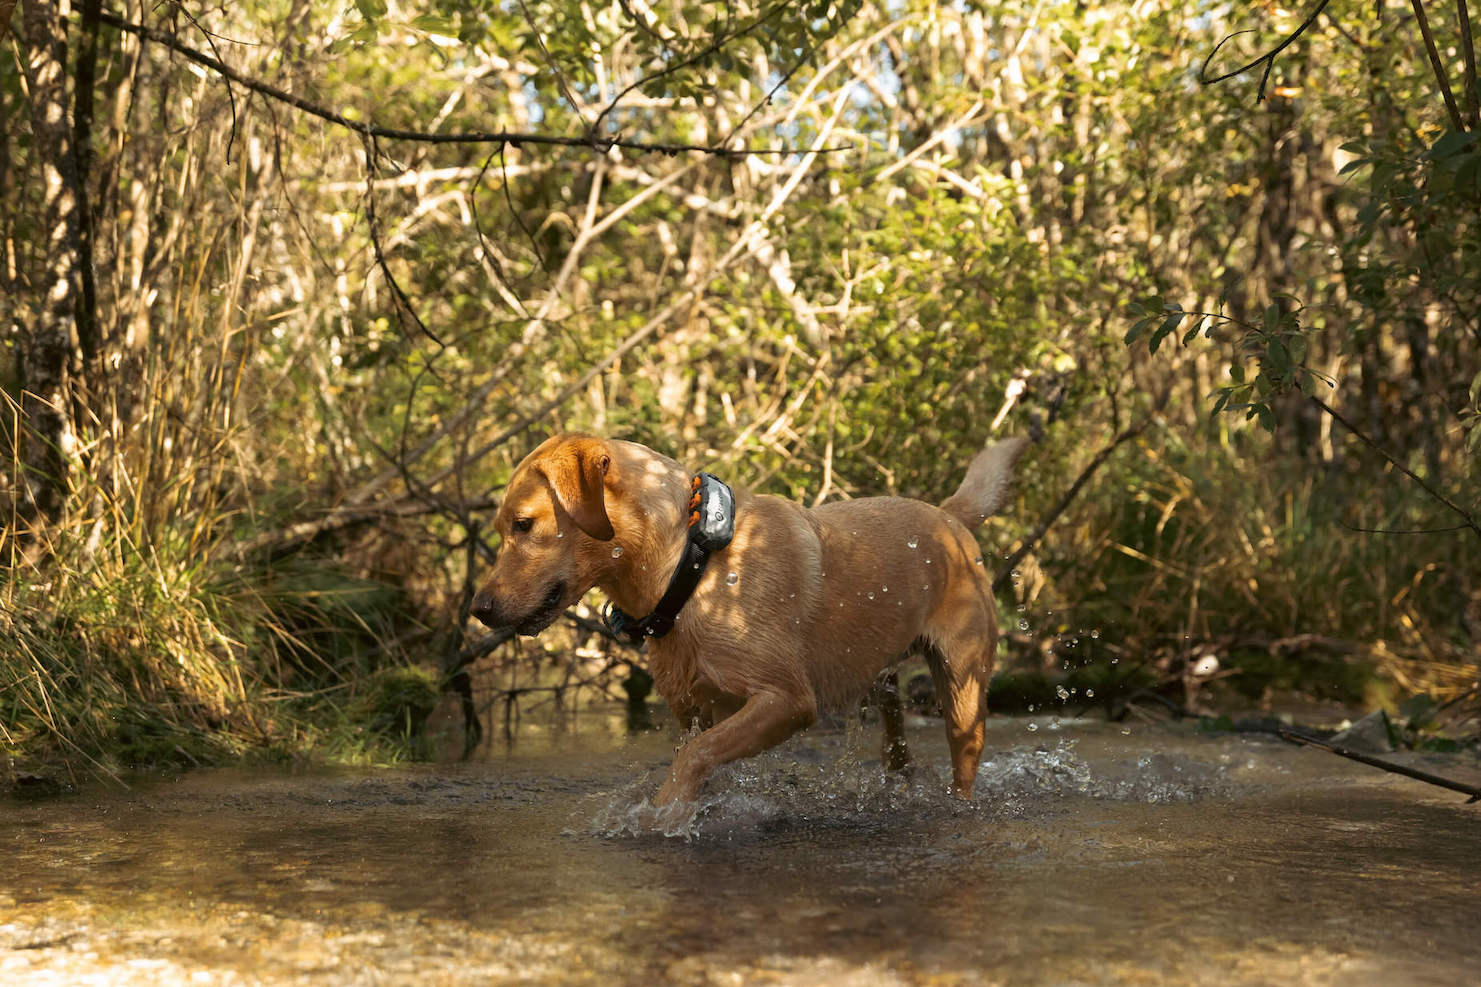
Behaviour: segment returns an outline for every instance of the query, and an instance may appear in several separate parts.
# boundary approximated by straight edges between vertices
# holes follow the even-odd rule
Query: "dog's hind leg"
[[[986,621],[973,620],[933,639],[926,655],[946,723],[947,736],[953,768],[953,794],[962,799],[971,799],[985,738],[985,720],[987,713],[987,689],[992,667],[997,635],[989,613]]]
[[[889,771],[902,771],[909,768],[911,761],[904,734],[904,721],[898,672],[893,670],[877,678],[871,688],[870,701],[880,710],[883,732],[881,756],[883,766]]]

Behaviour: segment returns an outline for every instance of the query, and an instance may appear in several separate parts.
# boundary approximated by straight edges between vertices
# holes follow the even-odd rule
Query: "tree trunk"
[[[0,0],[0,41],[3,41],[7,34],[13,12],[17,0]]]
[[[33,285],[38,301],[29,326],[23,326],[17,338],[22,429],[17,441],[24,473],[19,505],[22,515],[38,526],[58,519],[64,505],[70,460],[75,446],[74,385],[79,367],[77,332],[81,285],[81,239],[78,182],[66,72],[68,4],[28,0],[24,9],[26,79],[30,88],[32,151],[41,175],[41,222],[34,256]]]

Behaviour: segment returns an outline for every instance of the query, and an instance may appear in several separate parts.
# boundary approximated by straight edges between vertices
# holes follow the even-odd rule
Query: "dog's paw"
[[[650,806],[652,816],[652,830],[669,837],[677,837],[692,838],[696,832],[696,827],[703,805],[698,801],[674,801],[664,804]]]

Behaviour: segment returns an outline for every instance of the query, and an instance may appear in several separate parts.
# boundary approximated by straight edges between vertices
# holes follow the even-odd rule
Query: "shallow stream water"
[[[661,780],[675,740],[663,731],[626,736],[598,715],[557,733],[536,731],[476,762],[298,773],[218,769],[30,803],[0,801],[0,984],[921,984],[1481,984],[1481,808],[1452,793],[1271,739],[1147,726],[994,719],[974,803],[947,798],[946,749],[938,724],[911,728],[918,769],[910,781],[883,777],[872,756],[877,734],[826,726],[715,778],[694,818],[657,821],[647,801]],[[1412,759],[1410,763],[1476,783],[1481,774],[1474,758]]]

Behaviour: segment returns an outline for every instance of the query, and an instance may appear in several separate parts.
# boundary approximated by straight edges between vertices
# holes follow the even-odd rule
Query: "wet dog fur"
[[[984,741],[987,689],[998,639],[990,571],[971,532],[1005,503],[1012,469],[1026,442],[1011,438],[988,446],[975,456],[959,489],[938,507],[913,499],[885,497],[830,502],[814,508],[735,487],[736,529],[731,544],[713,557],[670,634],[648,641],[649,672],[680,723],[701,729],[681,746],[655,803],[693,802],[707,776],[719,765],[764,751],[814,722],[820,710],[854,704],[880,675],[912,652],[926,656],[945,719],[956,795],[970,799]],[[629,615],[649,614],[663,594],[684,549],[691,471],[645,445],[582,435],[561,435],[545,441],[516,467],[493,523],[503,541],[490,577],[475,598],[472,613],[487,625],[537,635],[595,585]],[[908,764],[898,690],[882,690],[885,764],[898,770]]]

